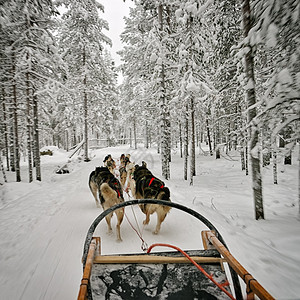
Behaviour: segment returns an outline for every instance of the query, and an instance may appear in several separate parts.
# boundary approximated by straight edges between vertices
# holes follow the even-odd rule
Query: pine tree
[[[60,46],[64,51],[64,59],[68,67],[68,78],[66,83],[68,87],[74,91],[71,97],[74,102],[78,102],[80,96],[82,105],[80,105],[83,117],[79,121],[82,125],[82,131],[84,138],[84,160],[89,162],[88,151],[88,139],[89,129],[88,127],[90,106],[97,101],[97,97],[102,83],[105,79],[102,72],[105,68],[103,61],[103,44],[111,45],[110,39],[103,34],[103,28],[108,29],[108,23],[99,17],[99,12],[104,10],[103,6],[95,0],[71,1],[64,1],[64,2],[68,11],[62,17],[63,21],[59,32],[60,42]]]
[[[36,176],[37,180],[41,180],[41,176],[39,158],[39,150],[40,146],[37,137],[39,133],[37,114],[39,109],[32,109],[35,105],[37,108],[37,93],[42,94],[40,89],[51,76],[51,66],[49,58],[52,54],[52,42],[53,38],[50,32],[52,24],[51,18],[56,12],[51,1],[47,0],[25,1],[19,0],[6,2],[5,16],[9,22],[10,26],[4,25],[5,30],[8,42],[5,46],[4,50],[7,56],[12,58],[10,59],[11,72],[10,83],[12,87],[11,91],[6,90],[6,94],[13,99],[13,110],[14,150],[15,166],[17,181],[21,181],[19,164],[20,156],[20,146],[19,136],[23,136],[24,127],[23,123],[27,124],[27,145],[29,181],[33,180],[32,168],[33,164],[32,157],[34,158],[36,170]],[[24,104],[28,109],[23,113]],[[34,144],[32,133],[34,134]],[[36,99],[35,103],[32,99]],[[35,123],[35,129],[33,129]]]

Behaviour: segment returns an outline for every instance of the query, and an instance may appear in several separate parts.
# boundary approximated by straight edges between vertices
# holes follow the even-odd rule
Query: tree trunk
[[[184,144],[184,180],[187,180],[188,160],[188,142],[188,105],[186,105],[185,122],[185,127]]]
[[[269,165],[270,165],[271,154],[269,150],[270,149],[265,149],[263,153],[263,167],[265,167]]]
[[[32,158],[32,146],[31,125],[31,106],[30,91],[29,72],[27,72],[26,75],[26,104],[27,104],[26,108],[27,136],[27,145],[28,165],[28,170],[29,182],[31,182],[33,181],[33,177]]]
[[[145,125],[145,133],[146,139],[145,143],[146,145],[146,149],[150,148],[149,147],[149,132],[148,127],[148,123],[146,120]]]
[[[160,105],[161,109],[162,121],[161,144],[161,151],[162,171],[162,175],[165,179],[169,179],[170,177],[170,167],[169,163],[170,157],[169,159],[170,146],[168,142],[169,141],[168,134],[168,127],[167,104],[165,82],[165,73],[164,62],[162,62],[161,69],[161,76],[160,81],[161,95],[160,99],[161,103]],[[162,45],[163,23],[163,9],[161,3],[158,7],[158,17],[160,26],[161,36],[160,40]]]
[[[170,113],[169,108],[166,113],[166,123],[167,139],[167,152],[169,164],[169,168],[170,169],[171,158],[172,139],[171,136],[171,128]],[[171,171],[169,170],[169,172]]]
[[[130,143],[130,147],[133,148],[132,141],[132,130],[133,129],[129,128],[129,135]]]
[[[3,122],[4,140],[5,151],[6,161],[7,171],[11,170],[10,169],[9,162],[9,152],[8,135],[8,130],[6,112],[6,103],[5,105],[6,98],[5,89],[6,88],[2,87],[2,99],[3,117]]]
[[[241,147],[240,153],[241,159],[241,169],[244,170],[245,170],[245,158],[244,147]]]
[[[249,174],[249,167],[248,152],[248,147],[246,142],[245,151],[245,175],[248,176]]]
[[[9,128],[9,143],[10,161],[10,168],[12,172],[15,172],[16,169],[15,164],[15,155],[14,138],[14,126],[12,121],[11,124]],[[9,119],[12,120],[13,120],[14,113],[13,110],[13,105],[11,105],[11,107],[9,110]]]
[[[83,85],[84,85],[83,89],[84,105],[84,161],[86,162],[90,161],[89,157],[88,156],[88,110],[87,91],[86,93],[87,85],[87,79],[85,74]],[[85,49],[84,47],[83,56],[83,65],[85,69],[86,60],[86,56]]]
[[[40,153],[39,133],[38,123],[39,125],[38,110],[38,100],[36,95],[33,95],[33,111],[34,121],[33,125],[34,139],[34,163],[36,171],[36,180],[41,181],[41,172]]]
[[[194,114],[195,116],[194,105],[194,100],[192,96],[191,101],[191,156],[190,173],[191,177],[196,176],[195,157],[195,119]],[[192,183],[192,177],[191,179],[191,185]]]
[[[220,146],[218,143],[215,151],[216,159],[220,159]]]
[[[215,155],[216,159],[220,159],[220,146],[221,142],[220,131],[220,121],[218,119],[219,113],[218,115],[218,110],[219,108],[217,106],[216,111],[216,119],[217,119],[215,127],[215,132],[214,145]]]
[[[134,140],[134,149],[137,149],[137,140],[136,125],[136,119],[134,116],[133,122],[133,126]]]
[[[67,129],[65,132],[65,148],[68,153],[69,150],[69,133]]]
[[[255,220],[264,219],[263,199],[262,190],[262,181],[260,168],[260,164],[259,145],[258,146],[259,138],[259,132],[257,126],[252,125],[250,133],[250,153],[252,173],[252,182],[254,199],[255,213]],[[248,112],[248,121],[250,125],[252,120],[256,117],[256,108],[252,106],[254,106],[256,102],[255,88],[254,67],[253,52],[249,43],[246,48],[248,48],[245,54],[245,69],[248,86],[247,92],[246,94],[247,98]],[[248,34],[251,28],[251,13],[249,0],[242,0],[243,29],[245,38],[248,38]]]
[[[180,155],[181,159],[183,156],[182,145],[183,147],[182,138],[182,133],[181,126],[181,122],[179,122],[179,137],[180,151]]]
[[[3,174],[4,182],[7,183],[7,179],[5,171],[3,164],[1,154],[0,156],[0,162],[2,174]]]
[[[213,154],[211,140],[209,125],[208,118],[207,116],[206,121],[207,135],[209,147],[209,150],[211,157]]]
[[[274,150],[273,153],[273,182],[274,184],[278,184],[277,168],[277,151]]]
[[[21,181],[20,166],[20,156],[19,147],[18,126],[18,121],[17,108],[18,110],[17,101],[17,90],[15,77],[16,75],[15,64],[15,60],[14,53],[15,49],[13,47],[12,52],[13,53],[12,60],[12,74],[13,78],[12,82],[13,96],[13,117],[14,145],[14,162],[16,174],[16,181],[19,182]]]

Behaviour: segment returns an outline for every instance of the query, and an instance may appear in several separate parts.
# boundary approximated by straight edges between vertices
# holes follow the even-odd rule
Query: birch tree
[[[246,93],[248,108],[248,122],[250,126],[250,143],[249,143],[251,163],[252,177],[252,185],[254,198],[255,214],[255,220],[264,219],[263,199],[262,190],[262,182],[260,166],[259,139],[259,130],[256,125],[252,123],[257,114],[257,110],[255,106],[256,102],[255,89],[254,66],[253,50],[249,42],[245,41],[245,73],[247,82],[246,89]],[[243,0],[242,3],[243,28],[244,36],[246,40],[249,38],[249,32],[252,26],[252,12],[251,12],[249,0]]]

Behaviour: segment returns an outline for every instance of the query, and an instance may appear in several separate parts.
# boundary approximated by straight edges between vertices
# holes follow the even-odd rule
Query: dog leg
[[[162,222],[163,222],[166,216],[166,213],[162,212],[158,209],[157,212],[157,223],[155,231],[154,230],[153,234],[158,234],[160,230]]]
[[[90,182],[90,189],[95,199],[96,205],[97,207],[101,207],[101,206],[98,199],[98,188],[96,184],[92,182]]]
[[[148,225],[150,220],[150,214],[148,211],[146,214],[146,218],[143,222],[144,225]]]
[[[106,219],[106,220],[108,227],[108,233],[111,233],[112,231],[111,223],[112,213],[111,213],[105,217]]]
[[[120,209],[115,212],[117,217],[118,222],[117,223],[116,227],[117,239],[118,241],[122,241],[122,240],[120,232],[120,227],[123,220],[124,214],[124,209]]]

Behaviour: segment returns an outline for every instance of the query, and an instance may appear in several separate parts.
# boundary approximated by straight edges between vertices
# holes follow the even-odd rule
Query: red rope
[[[233,300],[236,300],[223,286],[214,280],[212,276],[207,273],[202,267],[189,256],[186,252],[179,248],[175,246],[169,244],[155,243],[157,244],[153,244],[148,248],[147,253],[150,253],[153,248],[157,246],[173,248],[181,253],[190,260],[190,262],[194,264],[198,269],[199,270],[208,278],[215,284],[225,293]]]

